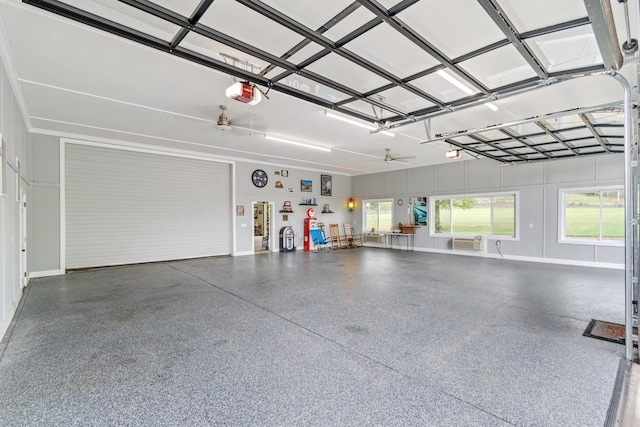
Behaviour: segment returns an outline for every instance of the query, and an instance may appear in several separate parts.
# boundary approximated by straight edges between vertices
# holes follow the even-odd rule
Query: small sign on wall
[[[245,214],[245,209],[244,205],[237,205],[236,208],[236,212],[237,216],[244,216]]]

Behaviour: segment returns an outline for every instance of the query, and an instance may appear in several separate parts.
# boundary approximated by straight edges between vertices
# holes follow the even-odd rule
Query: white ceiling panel
[[[201,2],[201,0],[152,0],[152,2],[161,6],[165,8],[173,11],[187,18],[191,16]]]
[[[535,72],[518,52],[515,47],[508,45],[460,63],[460,66],[470,73],[475,76],[484,84],[491,89],[501,87],[519,81],[536,76]]]
[[[286,60],[294,64],[298,64],[318,53],[324,49],[323,47],[313,42],[309,42],[306,46],[296,52]]]
[[[392,113],[377,106],[375,108],[369,103],[359,100],[342,105],[346,108],[355,111],[370,115],[372,114],[379,119],[385,119],[396,114]],[[369,123],[373,126],[372,122]]]
[[[362,93],[382,86],[390,82],[388,80],[361,67],[334,53],[331,53],[310,65],[307,69],[313,72],[329,78],[336,81],[341,84]]]
[[[570,139],[587,137],[591,137],[593,135],[587,129],[583,128],[575,130],[570,130],[563,131],[559,133],[561,137],[562,138],[566,140],[566,139]]]
[[[216,0],[200,20],[203,25],[224,33],[234,38],[242,40],[259,49],[275,55],[280,56],[305,38],[266,17],[231,0]]]
[[[520,33],[547,27],[563,22],[585,17],[587,16],[587,12],[583,0],[540,0],[532,1],[510,0],[497,0],[497,2],[515,26]]]
[[[454,78],[459,81],[462,86],[466,87],[466,91],[460,87],[455,85],[438,73],[433,73],[412,81],[410,83],[428,93],[435,95],[436,99],[445,102],[450,102],[454,100],[460,99],[475,93],[479,93],[477,89],[473,88],[467,83],[456,77],[453,77],[453,73],[446,71],[450,78]]]
[[[414,93],[399,87],[393,87],[395,88],[381,92],[378,94],[382,99],[385,102],[398,108],[403,111],[407,112],[421,110],[436,105],[421,97],[414,94]]]
[[[332,102],[339,102],[349,98],[350,96],[334,89],[323,85],[298,74],[291,74],[279,81],[281,83],[301,91]]]
[[[425,1],[417,3],[398,14],[399,18],[418,32],[422,37],[431,42],[434,46],[451,59],[476,50],[505,38],[504,34],[498,28],[475,0],[455,0],[457,1],[441,2]],[[455,17],[455,25],[452,25],[451,17]]]
[[[394,29],[387,26],[379,25],[345,45],[346,48],[397,76],[403,78],[414,74],[425,69],[431,68],[439,63],[435,58],[403,36]]]
[[[223,44],[193,32],[189,32],[180,45],[185,48],[203,55],[215,60],[220,61],[244,71],[248,71],[256,73],[267,67],[269,63],[256,57],[235,49]]]
[[[180,27],[161,19],[143,12],[126,4],[118,2],[103,0],[66,0],[65,3],[95,15],[100,16],[117,23],[166,41],[170,41],[177,33]]]
[[[333,41],[338,41],[353,31],[376,17],[372,12],[361,6],[359,8],[325,32],[323,35]]]
[[[329,2],[321,0],[293,1],[287,0],[263,0],[264,3],[274,8],[309,28],[313,30],[317,30],[332,19],[352,3],[348,0],[333,0]]]
[[[591,66],[604,63],[601,55],[593,32],[588,25],[544,35],[527,40],[527,44],[549,72],[553,72]]]

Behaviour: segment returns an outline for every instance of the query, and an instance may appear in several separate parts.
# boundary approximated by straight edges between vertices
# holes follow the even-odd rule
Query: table
[[[407,251],[411,248],[411,250],[414,250],[414,246],[415,234],[403,233],[385,233],[385,249],[388,248],[393,249],[393,237],[395,236],[397,240],[399,247],[400,245],[400,237],[406,237]]]

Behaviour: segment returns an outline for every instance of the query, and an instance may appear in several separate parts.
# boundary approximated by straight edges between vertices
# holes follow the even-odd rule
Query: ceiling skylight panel
[[[304,37],[258,13],[231,0],[216,0],[199,21],[203,25],[242,41],[254,47],[277,56],[281,55],[304,39]]]
[[[321,27],[350,5],[352,1],[346,0],[334,0],[330,1],[320,0],[294,1],[288,0],[262,0],[263,3],[279,11],[314,31]]]
[[[529,46],[548,71],[552,72],[592,66],[602,64],[603,60],[598,47],[595,36],[592,31],[590,26],[582,26],[567,30],[543,35],[526,41]]]
[[[113,1],[87,0],[68,0],[64,2],[69,5],[140,32],[165,41],[171,41],[181,27],[135,8],[129,6],[123,3]]]
[[[475,0],[456,0],[454,1],[425,1],[419,2],[408,8],[397,15],[401,20],[448,57],[452,59],[504,39],[504,35]],[[456,24],[451,23],[453,18]]]
[[[533,1],[511,0],[496,0],[513,24],[520,33],[547,27],[587,16],[587,12],[583,0],[537,0]]]
[[[326,100],[335,103],[350,98],[350,96],[334,89],[321,84],[298,74],[290,74],[290,75],[277,82],[286,85],[294,89]]]
[[[388,25],[379,25],[343,46],[347,49],[401,78],[409,76],[437,65],[438,61],[422,49]]]
[[[334,53],[331,53],[310,65],[306,69],[362,93],[369,91],[388,84],[388,80],[348,60]]]
[[[509,45],[494,50],[470,59],[459,64],[459,66],[463,68],[486,86],[492,89],[497,88],[528,79],[536,76],[535,72],[513,46]]]
[[[201,0],[152,0],[152,2],[158,5],[175,12],[185,17],[189,18],[200,4]]]

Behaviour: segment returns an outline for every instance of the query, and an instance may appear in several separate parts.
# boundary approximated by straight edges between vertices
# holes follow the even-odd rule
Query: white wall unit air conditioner
[[[452,250],[471,250],[482,251],[482,236],[476,236],[473,238],[452,238]]]

